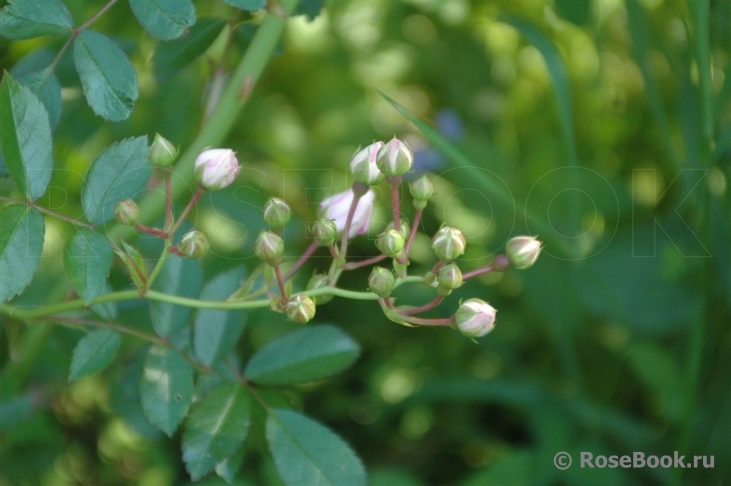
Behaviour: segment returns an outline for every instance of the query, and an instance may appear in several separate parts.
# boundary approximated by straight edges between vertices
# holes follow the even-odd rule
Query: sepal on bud
[[[289,320],[299,324],[304,324],[310,321],[315,316],[316,306],[315,302],[309,297],[301,294],[297,294],[289,298],[285,306],[284,311]]]
[[[311,228],[312,234],[317,241],[322,245],[327,246],[333,245],[337,236],[338,231],[334,221],[324,218],[320,218],[314,222]]]
[[[466,245],[466,240],[462,232],[456,228],[448,226],[443,226],[434,236],[432,240],[432,246],[435,253],[440,260],[448,262],[453,260],[464,254]]]
[[[393,272],[385,268],[377,266],[372,269],[368,282],[370,291],[382,298],[389,297],[396,283],[396,277]]]
[[[230,185],[235,180],[239,170],[239,166],[238,161],[234,153],[231,149],[222,149],[218,148],[205,150],[198,155],[195,162],[195,176],[200,185],[209,190],[216,190],[224,188]]]
[[[286,225],[289,221],[291,217],[291,210],[287,203],[281,199],[272,197],[268,199],[267,203],[265,205],[263,213],[264,219],[272,228],[280,228]]]
[[[395,137],[379,149],[377,160],[377,168],[387,177],[394,177],[403,175],[410,170],[413,164],[413,154],[410,148],[402,141]]]
[[[148,158],[153,167],[164,168],[170,167],[176,159],[178,155],[178,149],[168,140],[163,137],[157,132],[149,149]]]
[[[519,236],[511,239],[506,243],[506,253],[511,265],[517,269],[525,269],[529,268],[535,263],[539,256],[542,248],[541,242],[533,237],[525,236]]]
[[[200,258],[205,255],[208,249],[209,243],[208,239],[204,233],[196,230],[191,230],[183,235],[180,242],[179,249],[185,257],[195,259]]]
[[[284,247],[284,241],[276,234],[271,232],[263,231],[259,234],[254,247],[256,255],[270,266],[275,267],[280,265],[283,257]]]
[[[453,262],[443,266],[439,271],[437,278],[438,285],[437,290],[440,296],[445,296],[451,294],[452,290],[459,288],[463,283],[463,278],[462,273],[458,266]]]
[[[404,238],[408,240],[411,230],[411,225],[409,221],[404,217],[400,217],[400,232],[403,234]],[[395,225],[393,221],[390,221],[386,227],[386,230],[390,230],[395,229]]]
[[[457,329],[463,334],[468,337],[473,338],[484,336],[494,329],[497,310],[481,299],[474,298],[470,298],[461,303],[459,308],[452,318]]]
[[[384,146],[384,142],[378,141],[358,151],[352,158],[350,164],[350,170],[355,180],[368,186],[375,185],[383,181],[385,175],[379,170],[376,162],[379,150]]]
[[[329,286],[329,279],[327,275],[323,273],[318,274],[314,274],[308,282],[306,289],[311,290],[327,287]],[[332,300],[334,296],[331,294],[323,294],[312,297],[317,305],[324,304]]]
[[[402,232],[392,229],[388,229],[377,236],[376,245],[381,252],[389,257],[394,258],[400,255],[405,245],[405,239]]]
[[[137,224],[139,217],[139,207],[132,199],[126,199],[119,202],[115,207],[114,214],[116,221],[122,224],[130,226],[134,226]]]

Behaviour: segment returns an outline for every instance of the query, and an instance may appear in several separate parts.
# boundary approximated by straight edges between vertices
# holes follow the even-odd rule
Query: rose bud
[[[405,239],[403,234],[399,231],[392,229],[391,230],[387,230],[379,234],[376,241],[376,245],[381,252],[391,258],[396,258],[402,251],[405,245]]]
[[[156,132],[153,142],[150,147],[148,155],[148,158],[154,167],[166,168],[172,165],[178,155],[178,149],[173,144]]]
[[[386,298],[391,294],[396,282],[396,277],[392,271],[382,267],[377,266],[372,269],[368,282],[370,291],[382,298]]]
[[[400,219],[400,230],[403,235],[405,239],[408,239],[411,231],[411,224],[403,215]],[[395,229],[394,221],[390,221],[386,227],[386,230]]]
[[[279,266],[282,260],[284,248],[284,242],[279,236],[272,232],[262,231],[256,240],[254,248],[256,255],[270,266],[273,267]]]
[[[438,285],[437,290],[440,296],[447,296],[455,289],[460,287],[463,283],[462,272],[454,262],[452,262],[443,266],[439,271],[437,278]]]
[[[459,331],[467,337],[474,338],[483,336],[490,332],[495,327],[496,310],[486,302],[480,299],[472,298],[464,301],[452,318]]]
[[[379,149],[377,160],[377,166],[382,173],[387,177],[400,176],[404,174],[410,170],[413,164],[413,155],[410,148],[402,141],[395,137]]]
[[[526,236],[519,236],[509,240],[506,245],[506,253],[512,266],[517,269],[526,269],[530,267],[535,263],[539,256],[542,248],[541,242],[532,237]]]
[[[132,199],[126,199],[119,202],[115,207],[114,214],[116,221],[124,225],[133,226],[137,224],[139,217],[139,207]]]
[[[180,241],[179,248],[180,250],[186,257],[195,259],[200,258],[206,254],[209,244],[209,242],[205,234],[196,230],[191,230],[183,235]]]
[[[433,196],[434,192],[433,186],[426,175],[423,175],[409,184],[410,192],[413,198],[413,204],[416,209],[423,209],[427,206],[427,201]]]
[[[347,216],[354,197],[354,192],[350,189],[346,191],[327,198],[320,203],[319,209],[321,217],[334,221],[337,231],[341,234],[344,230]],[[367,233],[374,204],[375,195],[372,190],[368,190],[359,200],[351,222],[348,238],[351,238],[356,235]]]
[[[331,246],[335,241],[338,231],[335,222],[329,219],[324,218],[320,218],[312,224],[311,230],[314,237],[319,243],[325,246]]]
[[[216,190],[224,188],[230,185],[235,179],[239,171],[239,166],[238,161],[234,153],[231,149],[209,149],[200,153],[195,162],[195,173],[197,181],[205,188],[211,190]]]
[[[269,198],[264,208],[263,215],[264,213],[264,220],[273,228],[280,228],[287,224],[291,216],[291,210],[286,202],[278,198]]]
[[[444,226],[435,234],[432,240],[432,246],[435,253],[440,260],[447,262],[452,261],[464,253],[466,245],[466,240],[462,232],[456,228],[448,226]]]
[[[329,279],[327,275],[323,273],[318,274],[314,274],[308,282],[306,289],[309,290],[314,290],[320,288],[329,287]],[[332,300],[334,296],[331,294],[323,294],[312,297],[317,305],[324,304]]]
[[[310,297],[300,294],[298,294],[291,297],[286,303],[284,311],[287,317],[292,321],[299,324],[304,324],[310,321],[314,317],[316,309],[316,304]]]
[[[356,181],[369,186],[378,184],[383,181],[384,176],[378,168],[376,162],[377,156],[380,149],[384,146],[383,142],[378,141],[358,151],[351,160],[350,165],[350,171]]]

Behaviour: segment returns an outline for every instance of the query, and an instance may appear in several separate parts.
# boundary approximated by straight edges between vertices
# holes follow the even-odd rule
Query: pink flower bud
[[[377,167],[386,177],[401,176],[410,170],[413,164],[413,154],[410,148],[402,141],[395,137],[380,148],[377,158]]]
[[[342,193],[337,194],[326,199],[321,202],[319,208],[321,217],[334,221],[338,232],[343,232],[345,228],[346,219],[354,197],[354,192],[350,189]],[[375,196],[372,190],[368,190],[359,200],[353,217],[351,223],[348,238],[351,238],[356,235],[367,233],[373,209]]]
[[[539,256],[542,248],[540,241],[532,237],[526,236],[519,236],[511,239],[506,243],[506,252],[512,266],[517,269],[526,269],[530,267],[535,263]]]
[[[200,153],[195,162],[195,173],[197,181],[205,188],[211,190],[215,190],[224,188],[230,185],[235,179],[239,171],[238,161],[234,153],[231,149],[209,149]]]
[[[490,332],[495,327],[496,310],[486,302],[480,299],[474,298],[463,301],[453,318],[459,331],[468,337],[472,338],[484,336]]]
[[[383,181],[384,176],[378,168],[376,162],[379,150],[384,146],[383,142],[378,141],[362,149],[355,154],[351,160],[350,165],[351,172],[355,180],[367,185],[374,185]]]

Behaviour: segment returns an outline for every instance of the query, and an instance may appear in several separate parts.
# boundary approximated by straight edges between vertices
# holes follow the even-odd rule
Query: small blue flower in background
[[[405,175],[406,180],[412,180],[417,178],[427,172],[436,172],[444,167],[446,161],[444,155],[429,146],[427,141],[420,137],[409,137],[408,142],[413,151],[414,157],[413,171]],[[447,108],[437,112],[434,118],[434,124],[436,129],[450,141],[457,142],[463,139],[465,132],[464,125],[458,114],[454,110]]]

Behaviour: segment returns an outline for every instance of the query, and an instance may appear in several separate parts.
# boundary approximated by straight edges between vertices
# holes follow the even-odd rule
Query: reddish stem
[[[155,228],[148,227],[139,223],[136,226],[137,229],[141,231],[152,235],[159,238],[166,239],[168,238],[168,233],[163,230]]]
[[[170,253],[181,257],[185,257],[185,256],[180,249],[175,246],[170,246],[168,249]]]
[[[343,266],[343,270],[351,270],[366,266],[377,263],[387,258],[387,255],[383,254],[357,262],[348,263]]]
[[[384,299],[386,306],[390,309],[394,311],[407,322],[414,324],[428,326],[451,326],[451,320],[447,318],[437,319],[431,319],[419,318],[406,315],[394,306],[392,299],[388,298]]]
[[[393,214],[394,228],[400,231],[400,199],[399,194],[398,185],[391,185],[391,198],[392,202]]]
[[[290,267],[284,275],[284,280],[288,279],[312,256],[319,246],[319,242],[313,242],[307,249],[303,254],[292,267]]]
[[[443,301],[444,297],[438,295],[434,300],[426,304],[419,307],[411,308],[412,309],[399,310],[400,315],[409,315],[416,314],[430,310],[436,307]]]
[[[462,279],[463,277],[463,281],[484,274],[492,272],[494,270],[493,265],[487,265],[487,266],[479,268],[463,274]]]
[[[174,228],[177,229],[187,217],[190,212],[200,199],[202,195],[201,189],[198,189],[191,199],[188,204],[182,212],[175,225]]]
[[[169,174],[165,179],[166,206],[165,215],[165,229],[168,230],[172,227],[173,222],[172,201],[172,195],[171,180]]]
[[[275,272],[280,293],[280,298],[283,303],[287,301],[287,297],[285,289],[284,279],[281,270],[280,266],[274,267]]]
[[[410,233],[404,251],[405,259],[408,260],[409,255],[411,246],[413,241],[419,224],[421,219],[423,210],[422,209],[418,209],[415,214]]]

